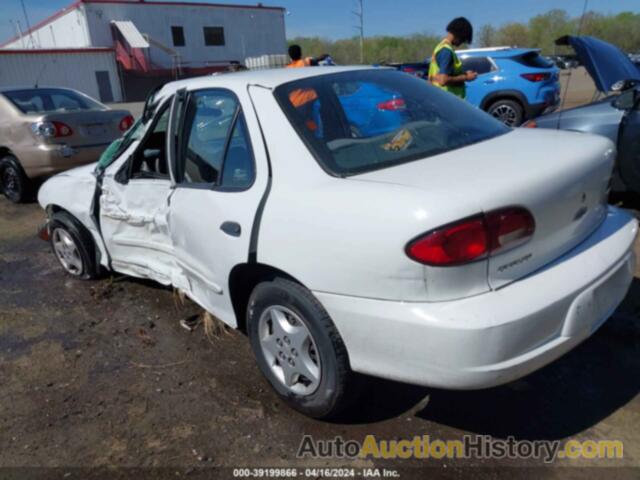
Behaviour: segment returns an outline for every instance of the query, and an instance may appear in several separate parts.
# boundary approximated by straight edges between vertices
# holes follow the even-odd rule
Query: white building
[[[141,89],[143,84],[163,79],[206,73],[222,69],[232,62],[243,62],[245,58],[271,54],[282,54],[286,51],[285,12],[283,8],[258,5],[238,5],[142,0],[77,0],[76,2],[40,22],[31,29],[0,45],[0,49],[31,49],[68,50],[106,48],[111,49],[117,61],[125,90]],[[3,68],[3,54],[0,50],[0,72]],[[30,78],[21,83],[30,83]]]
[[[31,87],[36,85],[43,86],[62,86],[75,89],[104,102],[116,102],[124,99],[113,49],[102,48],[82,49],[51,50],[41,49],[22,49],[0,50],[0,86],[20,86]]]

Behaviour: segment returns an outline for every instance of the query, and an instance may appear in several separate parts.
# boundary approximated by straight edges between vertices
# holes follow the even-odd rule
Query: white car
[[[44,232],[67,273],[85,279],[109,270],[174,286],[228,325],[246,331],[260,368],[280,397],[305,414],[316,417],[335,416],[354,396],[357,372],[411,383],[453,389],[476,389],[502,384],[523,376],[556,359],[592,334],[610,315],[626,294],[634,273],[633,245],[639,226],[630,214],[606,204],[615,146],[605,138],[578,133],[508,128],[480,111],[414,77],[388,69],[338,67],[246,72],[169,83],[151,97],[140,120],[97,166],[81,167],[54,177],[42,186],[38,199],[50,218]]]

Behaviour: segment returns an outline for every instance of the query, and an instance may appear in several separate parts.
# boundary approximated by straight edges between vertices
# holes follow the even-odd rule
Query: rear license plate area
[[[604,323],[624,298],[633,277],[632,260],[629,256],[616,271],[603,281],[583,292],[574,300],[569,310],[562,333],[566,337],[589,335]]]

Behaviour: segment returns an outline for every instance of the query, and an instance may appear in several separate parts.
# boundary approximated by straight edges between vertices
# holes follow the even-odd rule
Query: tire
[[[292,281],[277,277],[272,281],[260,283],[251,294],[247,311],[247,329],[251,345],[259,367],[279,397],[293,408],[310,417],[325,419],[335,417],[353,402],[359,389],[359,378],[351,371],[346,348],[332,320],[319,302],[307,289]],[[287,373],[296,372],[291,376],[295,381],[288,387],[284,379]],[[276,318],[284,319],[286,329],[275,327]],[[299,342],[305,333],[309,335],[305,342]],[[288,334],[292,337],[287,344]]]
[[[49,223],[50,241],[51,247],[58,261],[67,274],[75,278],[86,280],[98,278],[100,271],[100,266],[97,261],[95,244],[91,235],[74,217],[65,212],[57,212],[52,215]]]
[[[5,196],[8,199],[14,203],[21,203],[30,199],[30,182],[19,163],[16,157],[8,155],[0,159],[0,190]]]
[[[492,103],[486,111],[509,127],[518,127],[523,123],[524,117],[524,110],[521,104],[515,100],[501,99]]]

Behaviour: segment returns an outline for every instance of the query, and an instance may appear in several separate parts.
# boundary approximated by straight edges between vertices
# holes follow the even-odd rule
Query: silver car
[[[627,56],[616,47],[604,41],[591,37],[578,37],[566,36],[555,41],[560,45],[571,45],[592,78],[597,88],[606,97],[590,104],[545,115],[527,123],[525,127],[559,129],[598,134],[608,138],[618,145],[618,154],[613,189],[618,191],[629,190],[640,193],[640,72]]]

